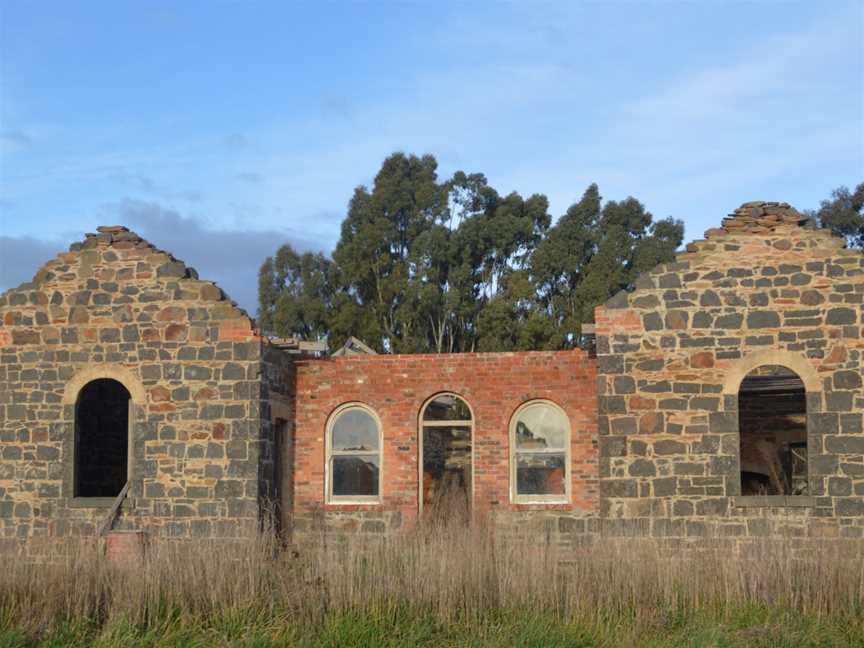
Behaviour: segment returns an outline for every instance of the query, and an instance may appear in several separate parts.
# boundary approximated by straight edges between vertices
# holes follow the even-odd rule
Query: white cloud
[[[500,191],[541,192],[550,196],[552,213],[558,215],[595,180],[606,198],[618,199],[632,193],[657,215],[687,218],[688,237],[715,223],[727,210],[750,198],[804,200],[813,205],[831,189],[787,181],[789,177],[814,176],[821,165],[835,165],[822,176],[837,175],[837,166],[856,160],[861,171],[862,102],[849,102],[849,85],[861,87],[860,78],[841,78],[838,63],[862,54],[860,12],[832,14],[798,32],[779,32],[773,23],[752,28],[753,38],[728,39],[716,46],[698,47],[704,58],[655,71],[648,67],[653,51],[640,60],[641,35],[655,48],[678,11],[665,5],[637,12],[628,2],[603,12],[602,25],[586,19],[599,13],[587,5],[545,5],[543,11],[518,7],[504,19],[487,9],[461,8],[432,33],[422,29],[417,38],[442,64],[419,65],[412,75],[381,82],[384,91],[357,99],[341,88],[321,95],[317,111],[298,117],[246,124],[184,140],[126,150],[101,149],[55,157],[43,172],[13,178],[24,194],[37,195],[47,181],[93,186],[93,205],[138,192],[160,209],[170,211],[174,202],[207,214],[207,231],[283,232],[285,223],[322,249],[331,250],[354,186],[371,182],[384,157],[395,150],[437,155],[443,176],[459,168],[485,172]],[[597,65],[601,58],[618,55],[615,65]],[[263,257],[246,260],[254,272]],[[835,186],[858,178],[837,177]],[[620,50],[628,42],[635,53]],[[117,178],[128,178],[118,191]]]

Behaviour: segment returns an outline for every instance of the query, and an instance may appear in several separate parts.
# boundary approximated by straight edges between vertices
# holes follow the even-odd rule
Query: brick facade
[[[100,378],[119,381],[129,394],[128,492],[113,528],[157,538],[241,538],[274,521],[300,541],[326,534],[383,533],[411,528],[418,516],[425,479],[420,468],[419,419],[424,405],[438,393],[457,393],[472,410],[470,509],[505,532],[544,533],[567,545],[607,535],[647,534],[682,541],[717,536],[738,539],[768,535],[864,538],[864,393],[861,374],[864,349],[864,256],[781,203],[748,203],[669,262],[638,278],[633,291],[620,293],[596,310],[596,355],[580,351],[310,358],[259,336],[248,316],[190,268],[121,227],[102,228],[42,267],[32,282],[0,294],[0,550],[46,547],[58,539],[95,535],[109,513],[113,499],[75,497],[76,417],[85,387]],[[739,392],[746,375],[776,366],[801,385],[802,407],[794,413],[798,446],[806,438],[806,473],[796,477],[803,493],[742,496],[742,455]],[[512,497],[510,423],[519,406],[541,398],[562,407],[570,426],[570,493],[567,503],[515,504]],[[325,493],[327,423],[334,410],[348,403],[362,403],[379,419],[383,440],[380,500],[375,503],[328,503]]]
[[[296,367],[295,531],[302,533],[316,523],[332,528],[376,530],[394,528],[415,521],[419,508],[419,464],[418,427],[422,408],[429,399],[442,392],[455,393],[465,401],[473,412],[473,506],[476,512],[497,515],[511,511],[548,509],[578,516],[595,514],[597,507],[596,405],[594,361],[583,351],[492,353],[481,354],[352,356],[299,362]],[[525,402],[543,398],[559,405],[566,412],[571,428],[571,500],[569,504],[529,505],[511,503],[510,488],[509,427],[512,414]],[[363,403],[377,414],[384,430],[382,503],[375,505],[325,504],[325,433],[328,417],[340,405],[352,402]]]

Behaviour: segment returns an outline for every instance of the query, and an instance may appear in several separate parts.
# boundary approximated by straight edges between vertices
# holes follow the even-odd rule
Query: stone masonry
[[[860,538],[864,529],[864,453],[862,371],[864,344],[864,254],[846,249],[843,240],[819,230],[786,203],[746,203],[671,262],[638,278],[634,291],[621,293],[596,310],[599,409],[601,517],[640,520],[658,535],[700,535],[709,531],[732,535],[763,535],[775,532]],[[739,456],[738,389],[747,372],[764,365],[779,365],[795,371],[806,387],[809,496],[741,497]]]
[[[681,544],[716,536],[737,542],[763,536],[864,539],[864,393],[861,374],[864,349],[864,257],[784,203],[748,202],[669,262],[639,277],[632,290],[621,292],[596,310],[596,355],[583,351],[421,355],[349,355],[325,358],[301,354],[300,345],[261,337],[250,318],[213,283],[199,279],[195,271],[121,226],[103,227],[40,268],[32,282],[0,294],[0,551],[49,552],[57,540],[95,536],[109,518],[115,531],[136,531],[154,539],[241,539],[276,522],[286,540],[313,541],[320,537],[393,533],[412,528],[421,507],[420,420],[424,405],[438,393],[458,394],[472,411],[470,498],[472,515],[491,519],[501,533],[544,534],[569,547],[609,535],[650,535]],[[742,495],[739,393],[743,379],[756,371],[796,383],[795,437],[799,453],[806,437],[806,468],[796,473],[798,495]],[[118,381],[130,394],[126,498],[77,497],[74,491],[80,408],[85,388],[101,378]],[[509,428],[515,411],[535,398],[549,401],[562,409],[571,429],[569,498],[566,503],[513,503]],[[326,430],[333,414],[351,403],[361,404],[379,420],[383,441],[380,498],[362,503],[330,502],[326,496]],[[108,515],[119,500],[118,517]]]
[[[92,379],[111,378],[122,382],[132,396],[132,423],[130,433],[130,490],[115,529],[145,529],[152,535],[174,537],[239,537],[258,527],[259,463],[268,427],[262,420],[261,340],[254,333],[250,319],[211,282],[199,280],[195,271],[122,227],[103,227],[41,268],[32,282],[0,295],[0,536],[7,547],[21,539],[46,540],[61,537],[94,535],[111,503],[72,497],[72,475],[75,404],[79,390]]]

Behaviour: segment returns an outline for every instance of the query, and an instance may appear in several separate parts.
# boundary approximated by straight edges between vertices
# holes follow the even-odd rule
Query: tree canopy
[[[860,249],[864,249],[864,181],[851,192],[844,185],[832,191],[831,198],[821,201],[819,209],[812,213],[823,227],[829,228],[837,234],[845,237],[851,246]]]
[[[481,173],[456,172],[451,178],[439,179],[436,158],[396,153],[385,159],[370,188],[356,187],[331,260],[321,254],[299,253],[286,243],[263,262],[259,274],[259,324],[265,333],[324,340],[334,349],[353,334],[380,352],[449,352],[569,348],[579,343],[583,324],[593,321],[593,308],[633,282],[639,273],[672,258],[683,239],[683,222],[669,218],[656,220],[636,198],[604,202],[595,183],[554,224],[545,195],[500,194]]]

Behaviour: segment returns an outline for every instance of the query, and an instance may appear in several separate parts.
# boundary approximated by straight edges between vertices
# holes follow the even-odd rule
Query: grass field
[[[719,548],[673,556],[649,539],[633,538],[610,542],[562,561],[554,548],[529,538],[492,542],[484,528],[425,528],[374,546],[322,543],[301,552],[276,552],[272,542],[258,540],[230,547],[202,542],[153,545],[144,560],[108,564],[93,546],[76,546],[54,565],[37,567],[20,561],[5,561],[0,576],[0,646],[657,646],[864,646],[864,556],[829,542],[802,558],[787,541],[760,542],[739,557]]]

